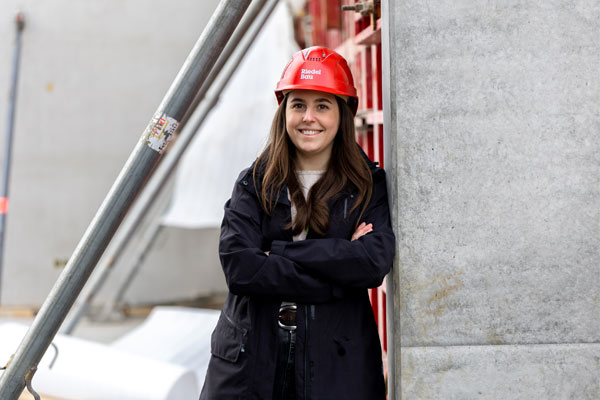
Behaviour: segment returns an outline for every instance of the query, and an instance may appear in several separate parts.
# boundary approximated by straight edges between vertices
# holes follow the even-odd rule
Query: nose
[[[315,119],[313,113],[313,111],[309,108],[307,108],[306,111],[303,116],[303,121],[306,122],[313,122]]]

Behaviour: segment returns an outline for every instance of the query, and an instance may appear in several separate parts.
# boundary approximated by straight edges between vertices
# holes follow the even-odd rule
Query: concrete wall
[[[39,305],[45,298],[109,189],[219,1],[169,0],[109,0],[69,1],[3,0],[0,21],[0,120],[3,130],[5,125],[14,33],[14,16],[17,9],[23,10],[26,16],[16,123],[1,301],[3,305]],[[140,275],[146,282],[137,282],[132,301],[142,302],[184,298],[225,287],[216,255],[215,232],[192,232],[168,228],[168,240],[164,238],[146,258],[145,271]],[[182,252],[180,244],[193,240],[197,244]]]
[[[384,3],[384,44],[389,47],[389,67],[384,78],[389,88],[387,115],[388,160],[397,238],[397,261],[391,278],[396,376],[392,386],[395,399],[600,399],[600,7],[598,1],[436,1],[390,0]]]

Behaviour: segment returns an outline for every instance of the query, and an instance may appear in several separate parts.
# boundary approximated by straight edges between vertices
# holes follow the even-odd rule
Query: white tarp
[[[178,365],[195,373],[198,385],[195,400],[199,396],[210,358],[211,335],[218,320],[221,311],[180,307],[162,307],[156,307],[142,324],[111,344],[111,348],[150,358],[156,361],[169,363]]]
[[[52,368],[49,367],[56,352],[51,346],[41,361],[32,382],[33,388],[40,394],[67,400],[198,400],[210,356],[210,338],[219,316],[219,311],[174,307],[156,307],[142,324],[111,344],[107,345],[60,334],[56,335],[53,342],[59,350]],[[0,360],[7,360],[16,349],[28,330],[28,326],[11,322],[0,324]]]
[[[179,365],[167,363],[113,349],[109,346],[58,334],[53,341],[58,349],[58,355],[52,369],[48,368],[55,353],[54,348],[50,347],[41,361],[32,381],[32,386],[38,393],[59,399],[72,400],[188,400],[197,399],[198,384],[196,376],[193,372]],[[7,360],[17,347],[28,330],[28,326],[15,323],[0,324],[0,360]]]
[[[294,39],[292,17],[287,2],[280,2],[258,36],[221,96],[220,103],[215,106],[187,150],[178,167],[174,192],[170,207],[162,220],[165,225],[188,228],[203,228],[220,226],[225,201],[230,197],[234,182],[241,170],[249,166],[265,145],[277,104],[274,94],[274,89],[285,65],[299,48]]]

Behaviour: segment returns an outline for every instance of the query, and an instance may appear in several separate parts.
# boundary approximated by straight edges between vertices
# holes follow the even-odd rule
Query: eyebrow
[[[317,102],[326,102],[332,104],[332,103],[329,99],[325,98],[318,98],[314,101]],[[298,102],[305,103],[304,99],[298,98],[293,98],[289,101],[292,102]]]

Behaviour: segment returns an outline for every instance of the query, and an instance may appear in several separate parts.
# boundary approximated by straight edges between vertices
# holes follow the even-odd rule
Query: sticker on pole
[[[176,130],[179,122],[163,113],[160,112],[155,115],[146,129],[146,131],[143,137],[147,145],[161,154],[167,146]]]

